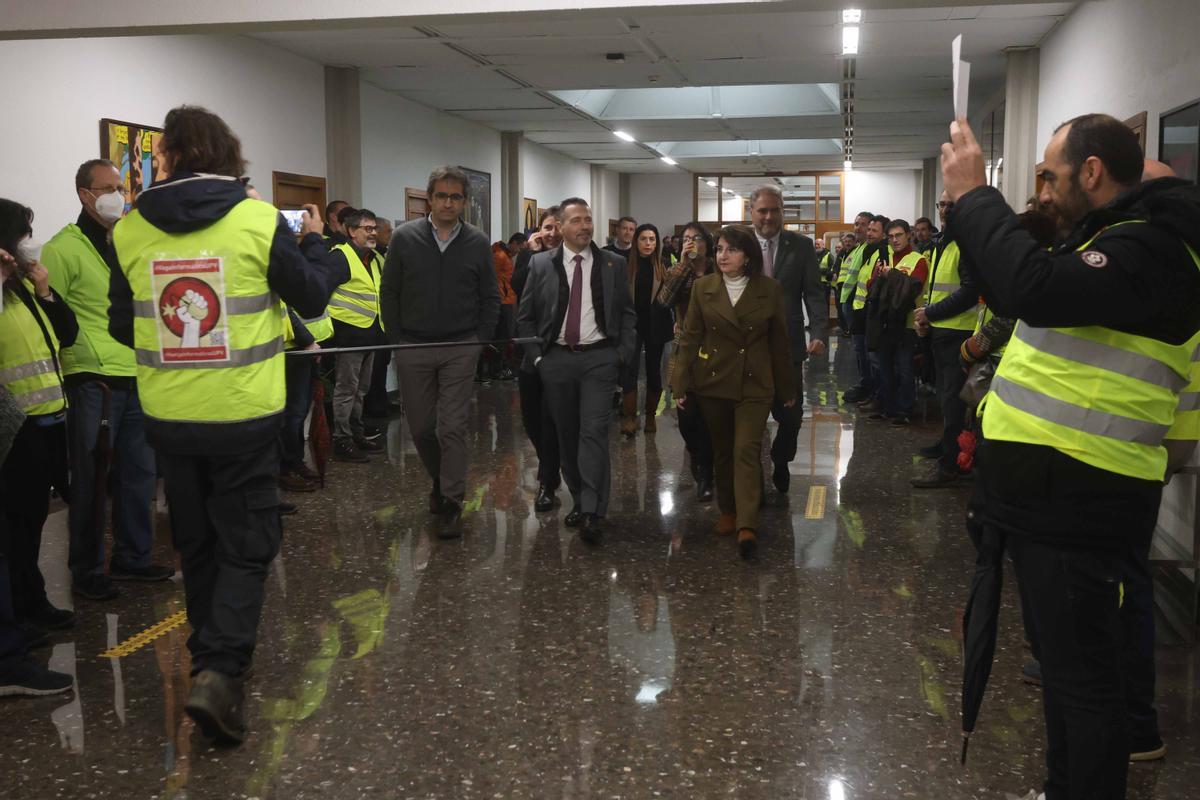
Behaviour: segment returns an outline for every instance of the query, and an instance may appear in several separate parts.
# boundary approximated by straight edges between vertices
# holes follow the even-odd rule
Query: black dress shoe
[[[462,506],[460,502],[452,498],[445,497],[442,502],[443,509],[440,515],[441,519],[437,531],[437,538],[444,540],[459,539],[463,535],[461,522]]]
[[[776,490],[781,494],[786,495],[790,486],[790,472],[787,463],[777,464],[774,467],[772,478]]]
[[[584,516],[583,512],[577,507],[575,507],[567,515],[564,522],[567,527],[573,528],[581,526]]]
[[[246,732],[243,710],[243,687],[239,679],[210,670],[202,670],[193,679],[191,693],[184,709],[200,728],[204,736],[218,744],[228,746],[240,744],[244,740]]]
[[[440,489],[440,480],[435,478],[433,484],[429,497],[429,514],[440,515],[443,511],[444,498]]]
[[[917,453],[921,458],[928,459],[940,459],[944,454],[943,446],[940,440],[932,445],[920,448]]]
[[[545,486],[540,486],[537,495],[535,499],[534,508],[536,512],[544,512],[552,510],[560,504],[554,491]]]
[[[580,537],[583,542],[590,545],[600,545],[603,535],[603,528],[601,519],[595,514],[584,514],[580,528]]]
[[[63,630],[73,627],[75,623],[75,613],[69,610],[57,608],[51,605],[47,604],[30,615],[30,619],[36,626],[48,630]]]
[[[697,499],[701,502],[710,502],[714,497],[712,480],[708,478],[702,478],[697,485]]]
[[[16,623],[24,640],[27,649],[31,650],[42,646],[48,643],[50,638],[50,631],[43,628],[30,621],[21,621]]]

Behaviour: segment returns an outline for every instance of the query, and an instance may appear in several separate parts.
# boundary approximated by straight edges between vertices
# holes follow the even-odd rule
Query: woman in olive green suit
[[[782,290],[778,281],[763,275],[762,251],[753,232],[742,225],[723,228],[717,244],[716,257],[718,272],[696,279],[680,338],[672,389],[678,406],[684,407],[687,392],[694,392],[712,438],[718,503],[721,513],[715,532],[726,536],[735,532],[742,557],[751,557],[757,549],[758,514],[762,490],[761,441],[773,401],[790,407],[795,401],[796,391]]]

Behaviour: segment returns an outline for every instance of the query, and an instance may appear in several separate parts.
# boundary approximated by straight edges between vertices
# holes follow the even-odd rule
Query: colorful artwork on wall
[[[480,229],[490,240],[491,234],[491,180],[490,173],[480,171],[464,167],[460,167],[467,175],[470,181],[468,189],[464,215],[466,221]]]
[[[161,128],[103,118],[100,122],[100,156],[113,162],[118,168],[126,188],[127,208],[132,206],[140,192],[166,176],[159,159],[158,146],[163,132]]]

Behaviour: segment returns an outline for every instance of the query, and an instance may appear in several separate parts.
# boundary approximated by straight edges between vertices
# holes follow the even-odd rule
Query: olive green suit
[[[758,510],[762,494],[761,443],[771,405],[795,400],[796,388],[783,292],[779,282],[759,274],[751,277],[735,307],[731,302],[721,273],[712,273],[696,280],[680,337],[672,379],[674,397],[684,397],[689,390],[697,396],[712,438],[718,503],[722,513],[737,515],[737,527],[757,530]]]

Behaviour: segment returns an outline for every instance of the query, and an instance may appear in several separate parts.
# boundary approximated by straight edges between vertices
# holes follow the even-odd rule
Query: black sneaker
[[[175,568],[162,565],[152,564],[141,567],[123,567],[114,564],[110,566],[109,576],[112,581],[120,581],[160,582],[170,580],[175,574]]]
[[[439,523],[437,530],[437,537],[444,540],[448,540],[461,538],[463,534],[461,521],[462,509],[461,501],[448,497],[443,497]]]
[[[44,696],[58,694],[70,691],[75,681],[71,675],[50,670],[42,666],[28,656],[12,659],[0,667],[0,696]]]
[[[95,601],[105,601],[117,598],[120,594],[119,590],[106,575],[96,575],[92,574],[73,580],[72,590],[74,594]]]
[[[289,516],[297,514],[297,508],[294,504],[283,501],[280,501],[277,506],[278,512],[280,516]]]
[[[910,425],[912,420],[907,416],[899,415],[892,418],[891,425],[894,427],[905,427]]]
[[[1143,740],[1134,739],[1131,745],[1129,760],[1133,762],[1142,762],[1159,760],[1164,758],[1166,753],[1166,746],[1161,737],[1155,736],[1152,739]]]
[[[32,650],[43,646],[49,643],[51,632],[27,620],[15,623],[21,632],[21,634],[27,649]]]
[[[351,463],[369,463],[370,459],[352,440],[339,440],[334,442],[333,447],[333,455],[332,457],[334,461]]]
[[[592,546],[597,546],[601,544],[603,537],[603,524],[599,516],[595,514],[583,514],[579,530],[580,539],[585,543]]]
[[[1022,667],[1021,674],[1021,680],[1028,684],[1036,686],[1042,686],[1043,681],[1041,667],[1039,661],[1035,659],[1028,662]]]
[[[362,451],[369,454],[383,452],[386,448],[383,442],[364,438],[355,441],[356,446]]]
[[[939,464],[934,464],[923,477],[910,479],[910,483],[914,488],[923,489],[949,488],[960,485],[958,473],[942,470]]]
[[[29,620],[39,627],[49,630],[63,630],[73,627],[75,623],[75,613],[69,610],[57,608],[51,605],[47,604],[40,609],[30,614]]]
[[[381,437],[384,431],[378,427],[364,423],[362,437],[363,438],[369,441],[373,441]]]
[[[790,473],[788,463],[776,463],[774,467],[772,475],[773,484],[779,493],[786,495],[790,486]]]
[[[876,421],[880,421],[889,419],[888,415],[882,411],[876,411],[869,414],[868,419]]]
[[[856,403],[866,399],[869,397],[869,393],[864,389],[860,387],[856,387],[846,391],[843,395],[843,401],[847,403]]]
[[[241,680],[210,670],[204,670],[194,676],[190,696],[184,709],[197,724],[206,737],[221,745],[238,745],[245,739],[246,730],[242,707],[243,703],[243,692]]]

